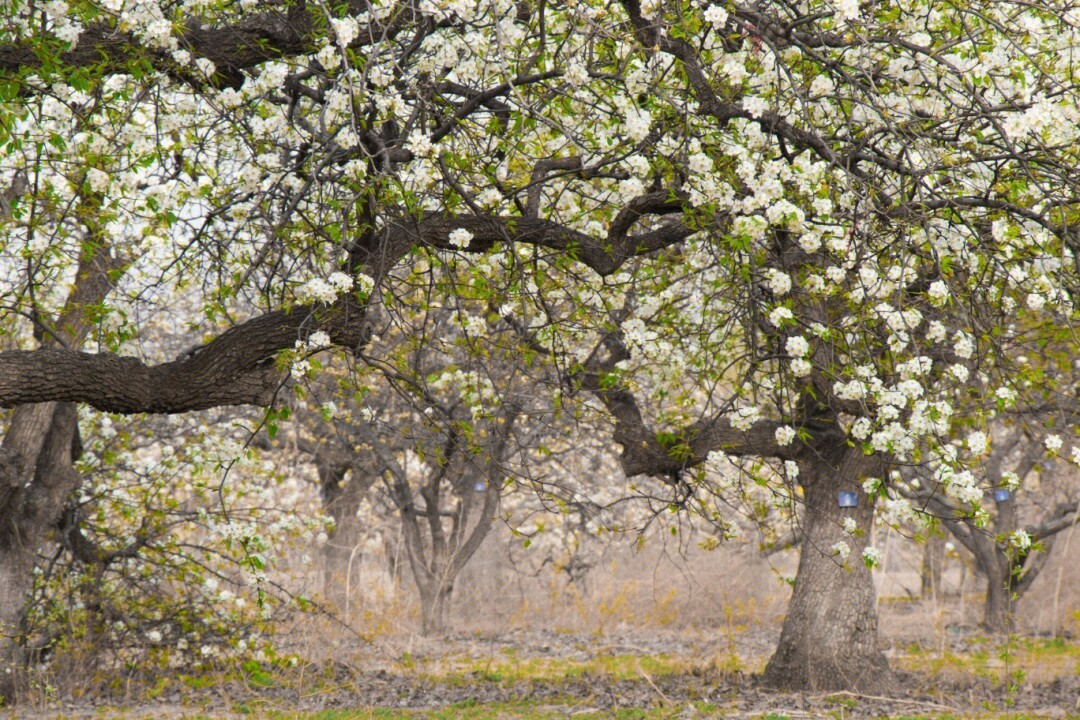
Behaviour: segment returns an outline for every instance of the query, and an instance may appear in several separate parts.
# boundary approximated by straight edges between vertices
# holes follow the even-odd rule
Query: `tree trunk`
[[[1014,627],[1014,619],[1012,611],[1012,590],[1010,585],[1007,565],[1004,572],[987,572],[987,589],[984,610],[984,619],[983,624],[986,630],[995,633],[1007,633],[1012,631]]]
[[[33,581],[32,569],[35,561],[33,549],[20,546],[0,547],[0,654],[0,707],[7,707],[15,702],[24,665],[23,645],[20,639],[22,617]]]
[[[421,605],[422,627],[421,632],[423,636],[428,637],[441,636],[445,634],[447,625],[447,616],[452,586],[436,579],[432,586],[420,592]]]
[[[863,478],[882,474],[881,462],[863,456],[859,448],[839,447],[832,457],[815,456],[800,464],[806,508],[800,558],[792,596],[777,649],[763,672],[762,681],[767,686],[790,691],[851,691],[884,695],[895,689],[895,679],[878,644],[875,587],[861,556],[872,531],[873,507],[861,488]],[[837,495],[840,490],[857,492],[857,508],[839,508]],[[831,549],[838,542],[847,542],[851,554],[845,563]],[[856,520],[859,529],[855,537],[845,533],[842,523],[846,516]]]
[[[925,542],[923,553],[921,576],[921,590],[920,595],[923,600],[931,599],[936,600],[942,598],[942,579],[946,541],[944,535],[935,532]]]
[[[356,592],[358,585],[359,554],[357,550],[362,534],[362,527],[357,515],[360,505],[370,486],[370,482],[364,483],[355,474],[346,482],[348,466],[319,465],[319,475],[324,511],[334,519],[334,528],[329,534],[323,550],[324,568],[324,595],[341,613],[346,614],[351,594]],[[349,618],[342,617],[347,623]]]
[[[984,607],[983,627],[988,631],[994,633],[1011,633],[1015,626],[1013,594],[1017,592],[1019,579],[1014,570],[1018,571],[1022,564],[1018,567],[1006,548],[999,546],[994,538],[985,537],[980,539],[976,556],[977,565],[987,579],[987,586]]]
[[[33,582],[33,569],[37,549],[45,542],[62,516],[66,499],[78,486],[81,479],[73,467],[73,448],[76,432],[77,414],[74,405],[66,403],[19,407],[3,443],[7,454],[17,459],[10,466],[22,468],[22,472],[0,478],[4,492],[0,493],[0,627],[0,695],[13,702],[24,660],[21,622]],[[34,441],[26,444],[17,436],[28,434],[28,428],[48,428]]]

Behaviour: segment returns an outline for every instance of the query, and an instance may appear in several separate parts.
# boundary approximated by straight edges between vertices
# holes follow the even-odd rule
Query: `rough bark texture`
[[[24,546],[0,547],[0,708],[16,701],[20,673],[23,663],[21,645],[17,640],[26,598],[32,585],[33,577],[31,573],[35,558],[33,550]]]
[[[79,452],[76,406],[48,398],[29,398],[14,408],[0,450],[0,695],[13,702],[24,664],[22,619],[33,580],[31,573],[38,551],[54,531],[64,512],[66,499],[82,482],[73,464]],[[81,246],[75,282],[57,318],[37,317],[36,324],[43,344],[40,352],[77,354],[91,328],[86,309],[101,302],[113,288],[112,276],[126,265],[128,260],[112,251],[96,223],[88,222],[86,239]],[[7,378],[10,371],[4,352],[0,357],[0,378]],[[92,218],[97,203],[84,201],[84,209]]]
[[[28,595],[33,583],[32,571],[38,549],[45,542],[62,515],[65,500],[81,481],[72,464],[72,446],[75,435],[77,415],[74,405],[63,403],[20,407],[19,422],[13,421],[3,445],[8,452],[33,451],[32,479],[20,486],[4,488],[0,530],[0,695],[13,702],[19,686],[23,665],[22,620]],[[39,439],[26,438],[24,423],[36,427],[46,418],[49,424]]]
[[[861,556],[873,521],[872,505],[860,487],[863,478],[874,474],[874,462],[862,456],[860,449],[842,446],[831,455],[805,462],[801,472],[806,505],[802,549],[793,593],[778,646],[761,679],[765,685],[786,690],[824,691],[845,690],[882,695],[893,691],[897,683],[878,644],[874,581]],[[839,509],[836,496],[840,490],[856,491],[860,502],[856,509]],[[862,534],[857,537],[847,536],[840,525],[846,515],[854,518]],[[839,541],[847,541],[852,551],[845,564],[830,549]]]
[[[426,637],[435,637],[445,634],[447,627],[447,617],[450,600],[452,593],[452,584],[444,584],[440,583],[427,586],[421,590],[421,632]]]

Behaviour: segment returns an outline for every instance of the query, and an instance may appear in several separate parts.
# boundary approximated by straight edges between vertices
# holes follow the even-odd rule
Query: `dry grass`
[[[789,591],[781,576],[793,575],[797,554],[788,551],[766,559],[747,548],[727,546],[708,552],[695,548],[682,552],[657,544],[635,553],[626,545],[608,548],[585,577],[574,582],[550,564],[532,570],[506,553],[508,538],[495,536],[486,544],[456,584],[449,639],[430,639],[419,636],[419,607],[409,579],[393,582],[379,557],[365,559],[347,608],[338,608],[334,616],[302,614],[281,617],[280,651],[302,659],[297,666],[246,668],[225,664],[171,677],[151,677],[97,666],[87,648],[64,655],[38,673],[28,706],[44,711],[67,698],[106,697],[112,702],[145,700],[204,690],[191,684],[251,690],[254,677],[265,678],[270,687],[298,688],[299,700],[323,692],[351,693],[349,680],[327,686],[327,673],[343,667],[369,678],[380,675],[465,691],[474,683],[503,688],[527,683],[555,686],[595,680],[602,685],[628,683],[649,688],[691,677],[738,685],[763,668],[776,642]],[[879,575],[881,633],[895,667],[943,688],[1004,687],[1017,670],[1024,671],[1023,687],[1075,680],[1080,671],[1080,647],[1075,642],[1031,635],[1025,638],[988,637],[976,628],[981,614],[980,587],[957,559],[947,573],[946,593],[924,601],[912,596],[911,577],[918,578],[919,548],[897,542],[890,546],[887,566]],[[1017,610],[1025,633],[1053,629],[1080,634],[1080,573],[1070,572],[1080,554],[1080,541],[1066,558],[1060,543],[1039,580]],[[322,587],[322,578],[311,576],[308,588]],[[505,717],[542,717],[501,710]]]

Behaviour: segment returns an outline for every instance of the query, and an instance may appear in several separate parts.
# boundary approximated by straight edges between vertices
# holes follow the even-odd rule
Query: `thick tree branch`
[[[1026,529],[1034,541],[1045,540],[1077,523],[1080,519],[1078,512],[1078,503],[1074,502],[1059,505],[1055,510],[1052,517],[1036,526]]]
[[[325,330],[336,345],[353,348],[365,342],[364,309],[347,297],[332,306],[309,306],[270,312],[226,331],[197,352],[175,361],[151,366],[136,358],[104,353],[85,353],[56,348],[0,352],[0,407],[55,401],[84,402],[108,413],[178,413],[227,405],[268,404],[285,374],[277,362],[278,354],[317,329]]]
[[[192,20],[180,34],[179,45],[195,57],[212,60],[216,69],[214,85],[238,87],[244,82],[243,71],[270,60],[313,52],[318,49],[318,39],[321,32],[315,9],[305,9],[301,3],[293,7],[255,13],[215,27],[206,27]],[[173,74],[183,74],[183,69],[164,52],[145,47],[133,34],[120,31],[107,22],[93,22],[84,29],[75,47],[59,54],[56,64],[71,68],[102,66],[104,74],[127,74],[142,60],[147,60],[158,69]],[[420,15],[405,3],[388,22],[364,26],[349,47],[358,48],[391,38],[420,19]],[[26,42],[0,46],[0,75],[14,76],[25,71],[40,68],[42,64],[39,48]],[[364,3],[352,2],[354,15],[365,10]]]
[[[626,236],[618,243],[608,239],[599,239],[567,227],[554,221],[529,217],[464,216],[449,218],[434,213],[417,221],[399,222],[389,228],[389,236],[395,244],[420,244],[442,249],[458,249],[449,242],[449,234],[456,229],[466,229],[473,237],[466,250],[472,252],[486,251],[498,244],[513,242],[529,244],[565,252],[603,276],[617,272],[629,258],[649,254],[680,243],[696,231],[680,220],[671,220],[648,232]],[[650,204],[636,212],[643,213],[647,210],[670,212],[667,204]]]

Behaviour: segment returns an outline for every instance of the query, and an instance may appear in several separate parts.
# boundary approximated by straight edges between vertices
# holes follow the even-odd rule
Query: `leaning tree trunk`
[[[19,407],[13,415],[0,456],[0,695],[9,703],[14,701],[25,659],[22,620],[33,583],[32,571],[38,550],[48,538],[63,514],[66,499],[78,486],[80,479],[73,466],[73,447],[76,435],[77,411],[72,403],[47,403]]]
[[[785,690],[806,691],[850,691],[881,694],[895,689],[895,680],[878,642],[875,587],[870,573],[863,561],[862,552],[869,542],[874,509],[862,489],[863,478],[881,472],[881,463],[864,457],[859,448],[840,447],[832,457],[815,456],[799,464],[806,507],[803,539],[794,589],[777,648],[762,676],[764,685]],[[857,492],[857,508],[841,509],[836,498],[840,490]],[[851,551],[846,563],[832,551],[835,543],[846,542]],[[855,536],[845,534],[842,524],[845,517],[853,517],[859,529]]]

